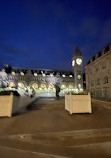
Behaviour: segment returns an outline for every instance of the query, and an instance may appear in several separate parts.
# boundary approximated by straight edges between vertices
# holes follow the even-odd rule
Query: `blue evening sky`
[[[71,59],[73,55],[75,47],[79,46],[84,58],[84,67],[87,61],[91,57],[97,52],[111,42],[111,0],[0,0],[0,69],[4,64],[8,64],[14,67],[44,68],[54,69],[71,70]]]

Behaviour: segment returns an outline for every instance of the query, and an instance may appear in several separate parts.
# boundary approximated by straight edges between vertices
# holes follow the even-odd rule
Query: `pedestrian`
[[[56,96],[58,100],[59,98],[59,96],[60,88],[57,84],[55,85],[56,91]]]

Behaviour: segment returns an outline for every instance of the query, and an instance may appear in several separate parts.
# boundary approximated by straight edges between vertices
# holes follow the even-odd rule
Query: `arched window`
[[[19,88],[24,88],[24,84],[21,82],[19,82],[18,85]]]
[[[54,85],[50,83],[48,87],[48,88],[53,89],[54,87]]]
[[[38,84],[36,83],[32,83],[32,88],[36,88],[37,89],[38,88]]]
[[[108,76],[105,76],[104,79],[104,83],[108,83]]]
[[[68,88],[69,86],[69,89],[74,89],[74,85],[73,84],[69,84]]]
[[[66,89],[66,85],[64,84],[62,84],[61,87],[61,89]]]
[[[9,85],[9,87],[13,88],[14,86],[15,88],[15,83],[14,82],[10,82]]]
[[[43,82],[40,86],[40,88],[45,89],[46,88],[46,84],[44,83]]]

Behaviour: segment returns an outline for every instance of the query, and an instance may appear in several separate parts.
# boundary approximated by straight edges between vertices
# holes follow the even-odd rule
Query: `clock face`
[[[76,65],[75,64],[75,60],[72,61],[72,66]]]
[[[76,62],[79,66],[80,65],[82,64],[82,59],[78,58],[77,57]]]
[[[80,80],[81,79],[81,75],[79,75],[76,77]]]

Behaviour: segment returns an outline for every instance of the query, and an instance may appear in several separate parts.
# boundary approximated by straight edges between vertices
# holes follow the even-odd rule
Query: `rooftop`
[[[109,44],[104,48],[98,52],[96,54],[96,56],[95,54],[92,58],[91,57],[87,63],[87,65],[88,65],[100,57],[107,53],[111,50],[111,43]]]

